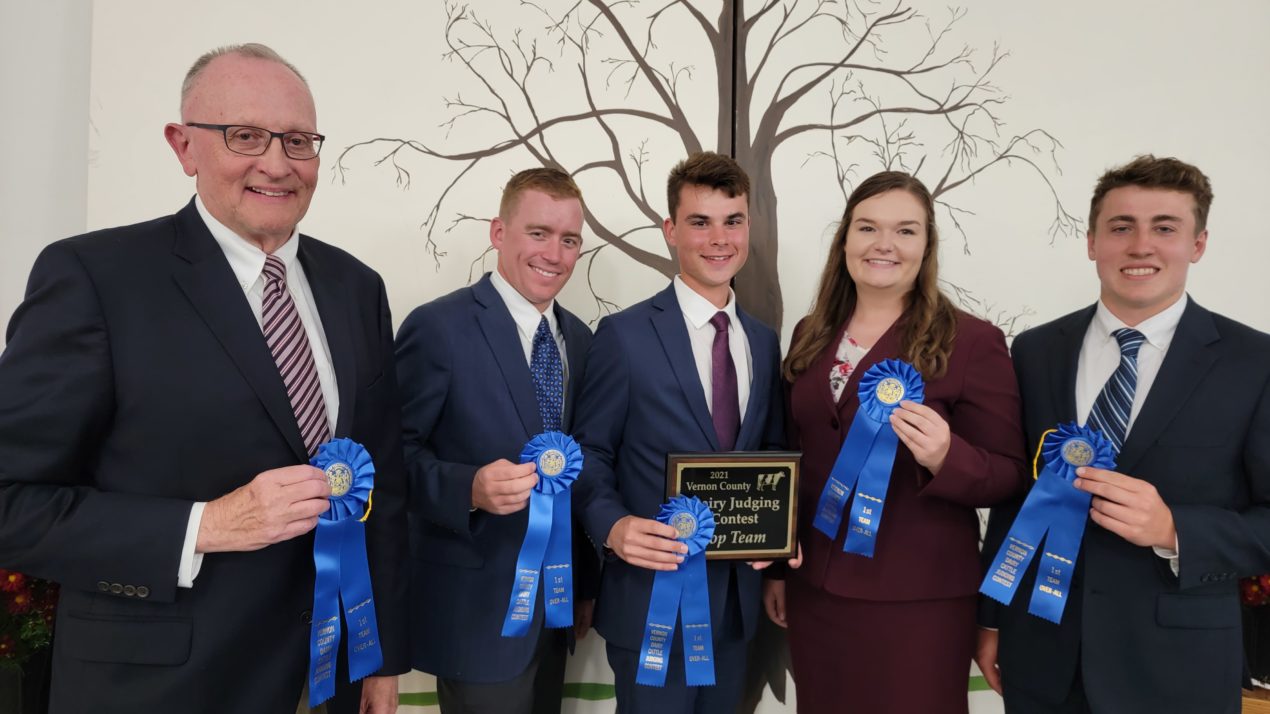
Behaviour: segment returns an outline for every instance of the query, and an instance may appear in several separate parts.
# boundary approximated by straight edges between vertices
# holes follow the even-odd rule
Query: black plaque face
[[[699,497],[714,513],[716,525],[714,535],[706,551],[707,559],[775,560],[793,558],[796,550],[796,494],[801,452],[757,452],[693,453],[672,453],[667,455],[667,496],[682,495]]]

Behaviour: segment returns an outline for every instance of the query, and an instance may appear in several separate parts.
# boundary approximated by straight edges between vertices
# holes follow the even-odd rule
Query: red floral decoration
[[[1243,604],[1252,607],[1263,606],[1270,603],[1270,574],[1262,575],[1240,579],[1240,588],[1241,600]]]
[[[51,645],[54,616],[57,598],[57,588],[56,584],[32,578],[16,572],[0,569],[0,668],[19,668],[32,653]]]

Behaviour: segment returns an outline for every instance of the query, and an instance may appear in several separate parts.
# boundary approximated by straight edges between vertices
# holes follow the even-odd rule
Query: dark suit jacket
[[[191,504],[221,497],[266,470],[308,461],[281,378],[250,307],[225,258],[192,203],[173,216],[60,241],[45,248],[32,270],[25,300],[14,315],[0,364],[0,564],[63,584],[56,626],[52,702],[53,712],[293,712],[306,677],[314,575],[312,533],[256,551],[207,554],[192,589],[176,588],[178,563]],[[377,465],[375,508],[367,528],[377,614],[390,625],[404,606],[404,578],[397,575],[404,484],[389,311],[380,277],[346,253],[302,235],[298,251],[323,321],[341,395],[335,433],[365,444]],[[386,674],[407,670],[403,633],[380,624]],[[337,679],[348,680],[343,663]]]
[[[397,362],[403,397],[403,425],[409,480],[409,523],[411,586],[410,629],[413,667],[442,677],[470,682],[499,682],[514,678],[525,670],[534,654],[544,613],[541,583],[530,634],[515,639],[500,636],[515,578],[516,562],[528,523],[528,509],[504,516],[471,510],[472,482],[479,468],[502,457],[515,463],[527,441],[543,431],[534,384],[512,316],[486,274],[480,281],[415,309],[400,328],[397,340]],[[591,333],[584,323],[556,303],[555,315],[564,335],[569,380],[565,389],[564,429],[567,433],[573,414],[573,399],[584,376]],[[595,555],[575,534],[574,597],[594,597]]]
[[[1138,712],[1238,712],[1242,659],[1237,577],[1270,571],[1270,337],[1188,302],[1165,359],[1118,458],[1117,471],[1152,483],[1173,512],[1180,549],[1180,578],[1148,547],[1137,547],[1089,521],[1061,626],[1026,613],[1037,567],[1033,564],[1008,609],[984,598],[980,623],[1000,628],[999,660],[1008,701],[1012,687],[1044,700],[1062,701],[1080,665],[1085,693],[1095,710],[1131,714]],[[1090,307],[1024,333],[1013,342],[1014,361],[1020,380],[1027,437],[1035,445],[1045,430],[1075,419],[1075,383],[1079,353],[1095,307]],[[994,556],[1019,509],[1016,504],[993,511],[983,557]]]
[[[833,541],[812,526],[818,501],[859,406],[858,387],[862,375],[877,362],[898,357],[900,335],[898,322],[877,341],[853,372],[837,405],[833,402],[828,378],[845,325],[816,360],[790,386],[789,426],[792,446],[803,450],[799,503],[800,538],[805,559],[802,567],[789,573],[838,596],[869,600],[907,601],[972,596],[977,592],[982,574],[979,562],[979,521],[975,508],[993,505],[1017,495],[1024,487],[1024,447],[1020,425],[1018,389],[1001,330],[965,313],[958,318],[956,341],[945,376],[925,383],[925,403],[949,423],[952,444],[938,476],[933,477],[901,442],[897,450],[873,559],[841,551],[847,528],[844,522]]]
[[[587,377],[579,400],[576,433],[584,449],[584,470],[576,488],[583,505],[582,522],[595,544],[603,544],[616,521],[628,515],[654,519],[666,499],[666,453],[720,450],[695,363],[684,318],[672,285],[651,298],[601,320],[589,356]],[[737,314],[749,341],[752,365],[749,399],[736,443],[737,450],[780,448],[783,443],[783,404],[778,370],[779,346],[775,332],[739,309]],[[640,649],[655,571],[632,566],[610,554],[604,565],[595,618],[597,629],[608,643],[630,650]],[[707,564],[713,631],[716,641],[724,634],[723,615],[730,572],[736,572],[744,639],[752,637],[759,615],[760,575],[742,561],[713,561]]]

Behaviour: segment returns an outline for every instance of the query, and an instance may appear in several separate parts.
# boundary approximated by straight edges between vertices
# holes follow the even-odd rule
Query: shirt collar
[[[1185,293],[1174,304],[1140,323],[1132,328],[1144,335],[1146,341],[1154,347],[1161,349],[1166,349],[1176,330],[1189,298]],[[1097,306],[1093,323],[1098,335],[1106,339],[1112,339],[1111,332],[1128,326],[1115,316],[1100,299]]]
[[[200,196],[195,196],[195,206],[212,236],[220,247],[241,287],[246,290],[253,286],[262,273],[267,255],[259,247],[243,238],[215,219],[206,208]],[[289,238],[273,253],[285,263],[289,275],[295,266],[298,254],[298,226]]]
[[[548,304],[547,309],[541,312],[521,294],[495,269],[491,273],[491,283],[503,301],[520,331],[531,338],[535,333],[542,317],[546,317],[553,336],[560,335],[554,312],[555,303],[554,299]]]
[[[728,315],[730,325],[737,325],[736,302],[734,293],[729,287],[729,294],[727,304],[722,308],[716,307],[708,300],[686,285],[680,276],[676,275],[672,282],[680,308],[688,321],[695,329],[702,329],[717,312],[722,311]]]

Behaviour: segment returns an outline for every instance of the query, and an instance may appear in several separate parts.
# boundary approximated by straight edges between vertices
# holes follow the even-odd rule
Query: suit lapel
[[[1131,474],[1137,463],[1171,421],[1216,360],[1216,354],[1210,346],[1219,340],[1220,336],[1212,319],[1211,313],[1189,299],[1162,364],[1139,413],[1129,433],[1117,463],[1118,471]]]
[[[516,409],[527,434],[534,435],[542,432],[542,423],[532,379],[515,323],[507,307],[486,275],[472,287],[473,298],[485,309],[478,311],[477,320],[481,330],[499,367]]]
[[[223,253],[215,242],[192,202],[175,216],[176,233],[173,250],[178,260],[173,273],[174,280],[225,350],[254,391],[300,461],[307,462],[308,456],[278,369],[243,293]]]
[[[751,363],[751,373],[749,397],[746,409],[742,419],[736,442],[738,450],[748,449],[750,444],[757,444],[762,429],[766,426],[757,415],[766,404],[772,391],[772,381],[775,377],[768,368],[774,358],[767,350],[767,343],[758,339],[758,335],[764,328],[762,324],[738,308],[737,316],[745,332],[750,349]]]
[[[565,386],[564,405],[562,416],[562,428],[569,432],[572,422],[573,404],[581,386],[586,356],[584,326],[572,319],[572,315],[562,308],[557,300],[554,307],[557,322],[564,336],[566,357],[568,368],[568,381]]]
[[[331,356],[339,395],[339,409],[334,432],[335,436],[347,435],[351,427],[352,416],[355,412],[356,382],[356,364],[352,333],[351,312],[354,301],[335,266],[319,257],[311,247],[307,237],[300,236],[299,257],[315,301]]]
[[[712,419],[705,400],[704,389],[697,371],[684,317],[677,300],[673,284],[653,297],[652,306],[658,310],[651,319],[672,370],[689,405],[690,410],[710,444],[711,449],[716,451],[720,448]]]
[[[1078,364],[1085,334],[1094,315],[1096,306],[1091,306],[1086,309],[1070,315],[1059,324],[1052,343],[1046,351],[1047,363],[1047,372],[1049,376],[1053,403],[1058,410],[1057,421],[1045,428],[1051,428],[1058,423],[1077,421],[1075,394]]]

